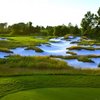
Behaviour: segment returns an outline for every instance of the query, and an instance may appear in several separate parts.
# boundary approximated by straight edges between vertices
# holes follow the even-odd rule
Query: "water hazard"
[[[56,56],[59,55],[63,56],[72,55],[66,52],[70,51],[66,48],[68,48],[72,46],[76,46],[79,44],[77,44],[80,40],[81,38],[80,37],[76,37],[70,36],[69,39],[65,39],[62,37],[50,39],[48,43],[46,44],[41,44],[40,46],[36,46],[39,48],[43,50],[45,52],[37,52],[34,50],[26,50],[26,47],[20,47],[13,49],[10,50],[13,52],[12,55],[17,54],[17,55],[26,56],[47,56],[52,55]],[[90,59],[94,62],[89,63],[91,62],[86,62],[78,61],[77,59],[63,60],[66,62],[70,65],[76,68],[97,68],[100,63],[100,58],[92,58]],[[78,55],[91,55],[95,54],[96,55],[100,55],[100,50],[88,50],[82,49],[80,50],[69,50],[72,52],[76,53]],[[0,52],[0,58],[4,58],[6,56],[11,55],[11,54],[3,52]],[[95,48],[100,47],[100,46],[98,46],[94,45],[93,47]],[[7,40],[4,38],[5,39],[1,38],[0,38],[0,40]]]

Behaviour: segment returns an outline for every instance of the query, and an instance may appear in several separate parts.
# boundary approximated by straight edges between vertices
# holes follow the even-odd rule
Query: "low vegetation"
[[[76,55],[78,54],[70,51],[65,52],[72,55]]]
[[[37,52],[43,52],[43,50],[38,47],[34,46],[33,47],[31,46],[32,47],[28,47],[24,50],[35,50]]]
[[[14,53],[7,48],[1,48],[0,46],[0,52],[12,53]]]
[[[93,40],[82,39],[78,44],[81,45],[100,45],[100,41],[95,39]]]
[[[64,69],[69,68],[66,66],[68,66],[65,62],[56,60],[52,58],[46,56],[42,57],[40,56],[28,57],[24,57],[17,55],[15,56],[11,56],[7,58],[1,59],[0,60],[0,65],[1,67],[16,68],[21,68],[25,67],[23,68],[27,67],[25,68],[41,69],[41,70],[44,69]]]
[[[83,49],[88,50],[100,50],[100,48],[87,47],[77,46],[72,46],[66,49],[73,50],[79,50]]]
[[[93,62],[90,58],[82,56],[81,56],[77,58],[79,60],[77,61],[88,62]]]
[[[94,62],[90,59],[93,58],[100,58],[100,55],[76,55],[64,56],[55,56],[51,55],[51,57],[64,59],[76,59],[83,62]]]

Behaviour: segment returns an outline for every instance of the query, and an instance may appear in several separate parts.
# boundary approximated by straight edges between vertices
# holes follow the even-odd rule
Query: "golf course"
[[[100,7],[95,14],[90,11],[88,11],[83,17],[80,23],[80,26],[71,24],[65,25],[65,24],[53,26],[53,25],[49,26],[33,25],[32,21],[26,22],[22,22],[11,24],[13,25],[6,23],[0,23],[0,100],[100,100]]]

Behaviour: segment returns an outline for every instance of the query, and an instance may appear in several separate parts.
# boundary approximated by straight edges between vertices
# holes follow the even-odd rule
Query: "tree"
[[[53,35],[54,31],[54,27],[50,26],[47,26],[46,28],[48,35],[49,35],[53,36],[54,34]]]
[[[28,22],[27,25],[27,30],[29,34],[31,34],[35,31],[33,31],[34,29],[32,25],[32,22]]]
[[[88,34],[88,33],[91,29],[95,27],[95,22],[94,18],[95,20],[95,15],[90,12],[89,10],[86,15],[85,13],[85,15],[83,19],[82,18],[81,25],[83,34]]]
[[[58,25],[60,26],[55,26],[54,29],[54,33],[52,33],[56,36],[62,36],[66,35],[69,31],[68,27],[64,25]]]
[[[7,31],[7,23],[0,23],[0,33],[6,33]]]
[[[9,29],[11,34],[22,35],[27,35],[28,34],[27,25],[28,24],[22,23],[19,23],[15,24],[11,25],[13,26],[9,26]]]

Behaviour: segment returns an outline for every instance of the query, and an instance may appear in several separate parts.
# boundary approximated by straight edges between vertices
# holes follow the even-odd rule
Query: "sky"
[[[81,19],[83,18],[87,11],[92,11],[90,12],[96,13],[98,9],[100,6],[100,0],[0,0],[0,23],[4,22],[8,22],[8,24],[11,24],[21,22],[25,22],[25,23],[30,21],[34,24],[32,25],[37,25],[48,26],[46,25],[53,26],[65,24],[66,25],[70,22],[74,25],[80,25]]]

